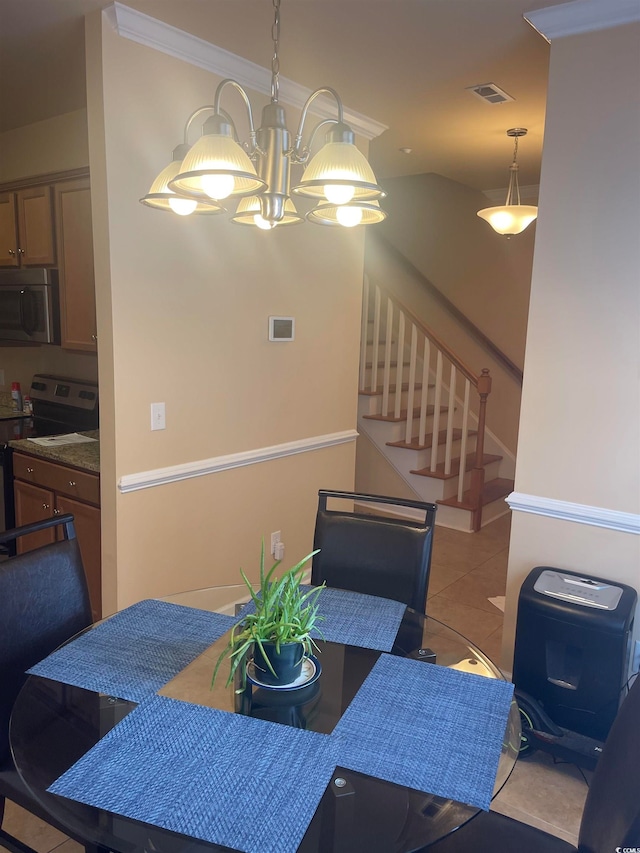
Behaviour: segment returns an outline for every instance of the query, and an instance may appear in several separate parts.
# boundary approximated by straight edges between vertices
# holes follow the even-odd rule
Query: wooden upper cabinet
[[[0,266],[5,267],[16,267],[19,265],[17,226],[16,205],[16,192],[5,192],[0,195]]]
[[[39,186],[0,194],[0,267],[38,267],[53,266],[56,260],[51,186]]]
[[[90,185],[88,177],[75,180],[65,181],[54,186],[55,209],[57,229],[57,244],[60,288],[61,344],[63,348],[94,353],[97,349],[96,315]]]

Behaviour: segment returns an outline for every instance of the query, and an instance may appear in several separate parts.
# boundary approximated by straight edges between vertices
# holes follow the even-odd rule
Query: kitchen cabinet
[[[94,621],[100,619],[102,614],[101,597],[101,542],[99,476],[94,474],[20,453],[14,452],[13,458],[16,523],[19,526],[68,512],[72,513],[88,585]],[[26,537],[18,541],[18,554],[54,542],[55,531],[45,530]]]
[[[96,315],[90,185],[87,177],[55,184],[54,188],[60,292],[61,344],[63,348],[89,352],[97,352]]]
[[[42,185],[0,194],[0,266],[5,267],[53,266],[56,261],[55,232],[52,205],[52,186]]]

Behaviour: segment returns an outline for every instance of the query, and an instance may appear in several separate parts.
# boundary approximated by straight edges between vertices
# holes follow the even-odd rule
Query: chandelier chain
[[[279,50],[280,28],[280,0],[273,0],[274,14],[274,21],[272,27],[272,38],[274,51],[272,59],[271,68],[272,75],[271,80],[271,99],[273,103],[278,102],[279,86]]]

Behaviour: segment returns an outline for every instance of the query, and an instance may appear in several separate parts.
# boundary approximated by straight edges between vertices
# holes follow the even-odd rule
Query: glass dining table
[[[135,851],[229,851],[243,848],[214,843],[158,825],[161,821],[145,821],[49,792],[48,788],[136,709],[138,703],[103,690],[85,688],[32,673],[27,680],[15,704],[10,725],[10,742],[15,764],[25,784],[44,809],[75,836],[116,853]],[[302,853],[412,853],[427,848],[476,816],[481,808],[339,766],[335,766],[297,849]],[[199,670],[205,674],[206,690],[188,700],[225,711],[310,732],[330,734],[343,717],[382,654],[380,650],[335,641],[319,642],[319,677],[301,690],[265,690],[248,681],[243,691],[224,686],[224,678],[210,691],[211,665],[227,638],[223,636],[184,670],[192,681]],[[506,680],[496,665],[465,637],[433,618],[405,608],[387,655],[413,660],[420,675],[423,667],[443,668],[498,681]],[[229,585],[175,594],[161,601],[216,614],[236,615],[248,595],[245,585]],[[508,779],[517,758],[520,742],[520,723],[517,705],[511,700],[501,744],[492,796],[496,795]],[[165,696],[182,698],[186,676],[180,674],[157,692]],[[269,814],[256,809],[250,821],[270,820]],[[429,725],[428,721],[415,718],[415,729]],[[470,737],[462,721],[460,740]],[[450,749],[450,762],[456,762],[456,746]]]

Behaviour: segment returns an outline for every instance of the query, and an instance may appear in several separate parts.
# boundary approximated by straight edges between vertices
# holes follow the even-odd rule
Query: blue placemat
[[[391,650],[406,608],[404,603],[365,594],[333,588],[325,588],[318,598],[319,614],[324,617],[312,634],[314,638],[383,651]],[[239,618],[255,609],[254,601],[250,601],[240,612]],[[307,585],[301,585],[301,589],[306,591],[315,588]]]
[[[233,625],[237,618],[156,600],[144,600],[120,612],[54,652],[31,669],[30,673],[87,689],[105,693],[138,703],[153,694],[185,667]]]
[[[487,810],[490,803],[514,686],[509,682],[468,674],[433,664],[382,654],[331,735],[341,741],[338,765],[408,787],[465,803]]]
[[[335,768],[336,740],[328,736],[156,696],[142,703],[48,789],[52,792],[103,809],[190,836],[251,853],[292,853],[297,849]]]

